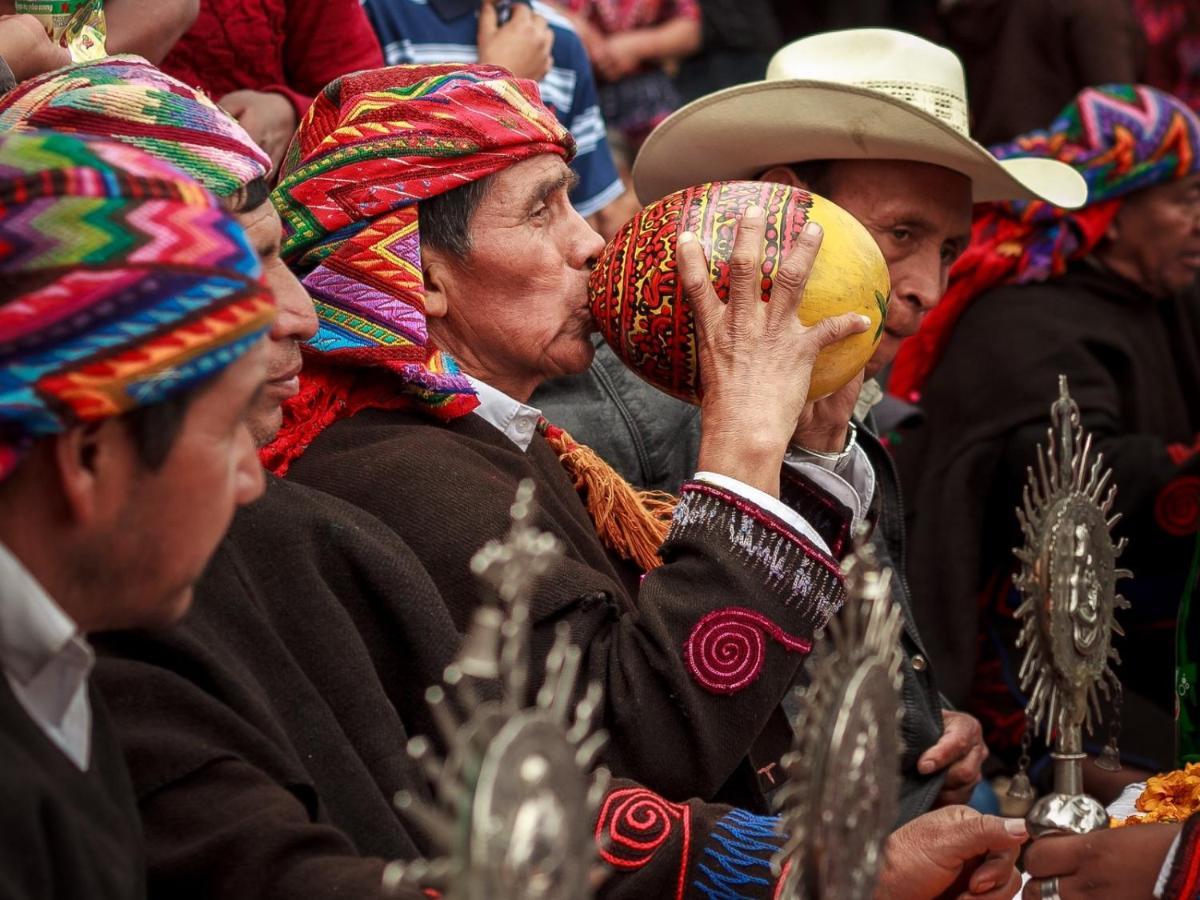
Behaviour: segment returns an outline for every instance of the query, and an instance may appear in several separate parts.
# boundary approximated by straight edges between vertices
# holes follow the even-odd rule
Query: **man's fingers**
[[[1083,858],[1087,855],[1089,835],[1059,835],[1038,839],[1027,849],[1024,863],[1026,871],[1034,878],[1064,877],[1080,871]]]
[[[782,321],[788,316],[795,316],[801,304],[803,292],[823,239],[823,231],[820,225],[814,221],[809,221],[805,225],[795,243],[781,262],[775,274],[770,304],[776,321]]]
[[[1007,880],[990,890],[979,892],[973,891],[962,894],[959,900],[1011,900],[1019,895],[1021,889],[1022,877],[1016,868],[1010,866]]]
[[[489,37],[495,34],[499,29],[498,18],[494,0],[483,0],[482,6],[480,10],[477,32],[477,37]]]
[[[677,275],[684,294],[691,305],[698,334],[701,338],[715,328],[720,317],[722,305],[714,290],[710,279],[709,266],[699,241],[692,232],[684,232],[679,235],[677,243],[678,266]]]
[[[939,771],[964,758],[978,741],[970,725],[973,720],[968,718],[947,716],[945,720],[945,730],[938,742],[924,753],[918,762],[918,770],[924,775]]]
[[[989,752],[984,745],[975,745],[966,757],[951,765],[947,770],[945,784],[949,789],[976,784],[980,780],[982,764]]]
[[[735,320],[754,312],[761,303],[762,281],[761,269],[763,254],[763,237],[765,230],[765,216],[761,207],[752,204],[744,212],[738,224],[733,250],[729,258],[730,283],[728,305],[729,315]]]
[[[965,818],[946,834],[947,843],[954,847],[955,856],[964,860],[998,853],[1019,847],[1029,837],[1023,819],[1009,819],[988,815],[976,815]]]
[[[846,313],[836,316],[827,318],[815,324],[810,331],[815,341],[818,353],[823,349],[854,334],[866,331],[870,324],[870,319],[866,316],[854,313]]]
[[[972,874],[969,881],[969,887],[972,894],[986,894],[1006,885],[1014,869],[1019,848],[1015,847],[989,855]]]

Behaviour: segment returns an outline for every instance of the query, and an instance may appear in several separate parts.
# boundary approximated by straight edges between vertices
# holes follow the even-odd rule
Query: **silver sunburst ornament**
[[[410,740],[408,751],[420,763],[433,790],[434,803],[425,803],[402,791],[395,803],[439,851],[435,858],[391,863],[384,872],[385,894],[406,888],[431,889],[452,900],[518,897],[545,900],[586,900],[592,896],[596,847],[591,827],[609,781],[606,770],[591,771],[607,737],[592,726],[603,695],[599,684],[590,684],[580,700],[573,704],[583,655],[571,641],[567,624],[561,624],[546,662],[545,678],[533,704],[528,705],[528,646],[530,589],[562,551],[557,539],[533,526],[533,483],[523,481],[511,509],[512,525],[506,540],[489,542],[472,560],[472,571],[495,589],[502,605],[478,608],[460,653],[444,675],[445,687],[433,686],[426,694],[447,755],[441,759],[428,738]]]
[[[1034,834],[1062,831],[1082,833],[1107,827],[1108,819],[1101,804],[1082,793],[1083,729],[1090,733],[1102,719],[1100,700],[1118,694],[1121,686],[1111,665],[1120,661],[1112,642],[1113,633],[1123,634],[1114,612],[1130,605],[1116,591],[1116,582],[1132,573],[1116,566],[1125,542],[1114,543],[1110,533],[1120,517],[1111,513],[1117,490],[1100,453],[1092,454],[1092,438],[1081,426],[1079,408],[1069,394],[1066,376],[1059,376],[1059,397],[1052,406],[1047,445],[1037,447],[1037,473],[1030,466],[1021,509],[1016,510],[1026,544],[1014,551],[1022,566],[1015,582],[1024,598],[1015,615],[1022,625],[1017,644],[1026,650],[1019,672],[1021,689],[1028,692],[1027,732],[1042,731],[1053,742],[1054,792],[1036,803],[1027,817]],[[1023,771],[1017,778],[1023,792],[1029,790]]]
[[[848,599],[840,614],[829,622],[826,635],[809,665],[810,683],[802,695],[794,751],[782,760],[788,783],[779,791],[781,832],[787,839],[772,864],[782,881],[778,897],[788,900],[865,900],[873,896],[884,855],[884,845],[898,815],[902,665],[900,608],[891,601],[891,569],[881,569],[872,548],[859,537],[852,555],[844,562]]]

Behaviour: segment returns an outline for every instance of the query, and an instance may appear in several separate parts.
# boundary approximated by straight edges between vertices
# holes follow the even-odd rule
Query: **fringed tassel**
[[[663,564],[658,550],[665,541],[677,500],[676,496],[660,491],[644,491],[635,489],[593,450],[577,442],[566,432],[543,419],[539,423],[539,429],[557,456],[582,496],[597,533],[604,545],[625,559],[630,560],[646,572]]]

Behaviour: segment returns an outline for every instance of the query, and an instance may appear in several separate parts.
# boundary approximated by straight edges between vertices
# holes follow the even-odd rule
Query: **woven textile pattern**
[[[259,281],[260,265],[239,226],[221,209],[217,198],[166,164],[126,145],[33,132],[0,135],[0,478],[8,474],[32,439],[64,430],[77,422],[101,419],[161,401],[214,376],[248,350],[270,325],[274,305]]]
[[[494,66],[392,66],[356,73],[333,82],[319,95],[304,118],[282,165],[282,180],[271,197],[284,223],[283,257],[300,276],[315,302],[320,328],[310,345],[325,365],[307,369],[300,395],[285,404],[283,430],[264,454],[265,464],[282,473],[324,426],[367,406],[416,406],[444,420],[467,414],[478,404],[473,391],[453,360],[438,350],[427,337],[417,204],[460,186],[474,182],[536,155],[554,153],[569,161],[575,153],[574,140],[539,99],[536,83],[513,78]],[[351,369],[397,374],[390,387],[367,396],[349,384]]]
[[[888,389],[899,396],[913,398],[937,363],[958,318],[973,299],[994,286],[1044,281],[1062,274],[1070,263],[1092,252],[1118,211],[1122,198],[1135,191],[1176,181],[1200,171],[1200,118],[1178,99],[1154,88],[1137,85],[1114,85],[1084,89],[1047,129],[1036,131],[991,149],[998,158],[1031,157],[1056,159],[1076,167],[1088,183],[1088,206],[1070,212],[1041,201],[1018,201],[983,205],[976,210],[970,247],[952,270],[948,291],[936,309],[929,313],[919,333],[905,342],[893,365]]]
[[[769,299],[774,272],[807,221],[812,199],[806,194],[781,185],[753,182],[730,182],[687,188],[647,207],[618,232],[593,270],[589,285],[593,314],[607,342],[633,371],[664,391],[688,402],[697,402],[699,385],[697,351],[691,306],[683,300],[676,276],[678,235],[685,230],[697,234],[709,257],[714,286],[719,296],[728,296],[729,264],[738,218],[752,202],[764,210],[768,221],[763,276],[763,300]]]
[[[219,196],[227,198],[270,171],[270,161],[238,123],[202,93],[163,73],[138,56],[115,56],[96,62],[67,67],[26,81],[0,99],[0,131],[44,129],[85,136],[106,138],[133,145],[153,156],[168,161]]]

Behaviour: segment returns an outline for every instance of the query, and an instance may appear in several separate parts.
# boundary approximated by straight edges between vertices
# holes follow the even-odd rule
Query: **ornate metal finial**
[[[881,569],[873,549],[859,533],[851,556],[844,562],[848,599],[839,616],[830,621],[827,634],[809,666],[810,685],[802,694],[794,751],[782,760],[788,782],[780,791],[780,830],[788,839],[772,863],[783,881],[778,897],[794,900],[863,900],[873,896],[884,853],[884,843],[898,813],[901,703],[901,610],[891,599],[891,569]]]
[[[1108,826],[1103,806],[1082,792],[1082,733],[1085,726],[1090,733],[1101,720],[1100,695],[1110,697],[1121,686],[1110,664],[1120,661],[1111,636],[1122,633],[1114,612],[1129,605],[1116,591],[1116,581],[1131,574],[1115,565],[1125,543],[1114,544],[1110,533],[1120,515],[1110,515],[1116,493],[1101,453],[1092,457],[1092,438],[1081,426],[1078,406],[1069,394],[1066,376],[1059,376],[1060,396],[1051,408],[1051,423],[1046,446],[1037,449],[1037,474],[1030,466],[1022,506],[1017,512],[1026,545],[1014,551],[1022,566],[1015,582],[1024,598],[1015,615],[1022,624],[1017,646],[1026,648],[1019,674],[1022,691],[1030,691],[1026,713],[1028,730],[1041,732],[1054,740],[1055,792],[1037,803],[1027,817],[1034,834],[1064,830],[1081,833]]]
[[[591,827],[609,780],[604,769],[589,775],[607,737],[592,727],[603,691],[594,683],[574,702],[583,653],[571,642],[569,625],[561,623],[546,661],[545,678],[532,707],[528,705],[528,637],[530,590],[562,551],[557,540],[532,526],[533,482],[522,481],[512,508],[512,526],[505,542],[492,541],[472,559],[472,571],[496,588],[505,608],[479,607],[455,664],[447,668],[443,679],[455,702],[442,687],[431,687],[426,696],[447,755],[441,760],[427,738],[414,738],[408,752],[422,764],[436,801],[429,805],[402,791],[396,798],[397,807],[426,834],[441,855],[437,859],[392,863],[385,872],[384,887],[388,893],[407,887],[437,890],[450,900],[520,897],[544,900],[588,900],[596,880],[592,869],[596,848]],[[477,686],[498,682],[499,700],[482,700]]]

